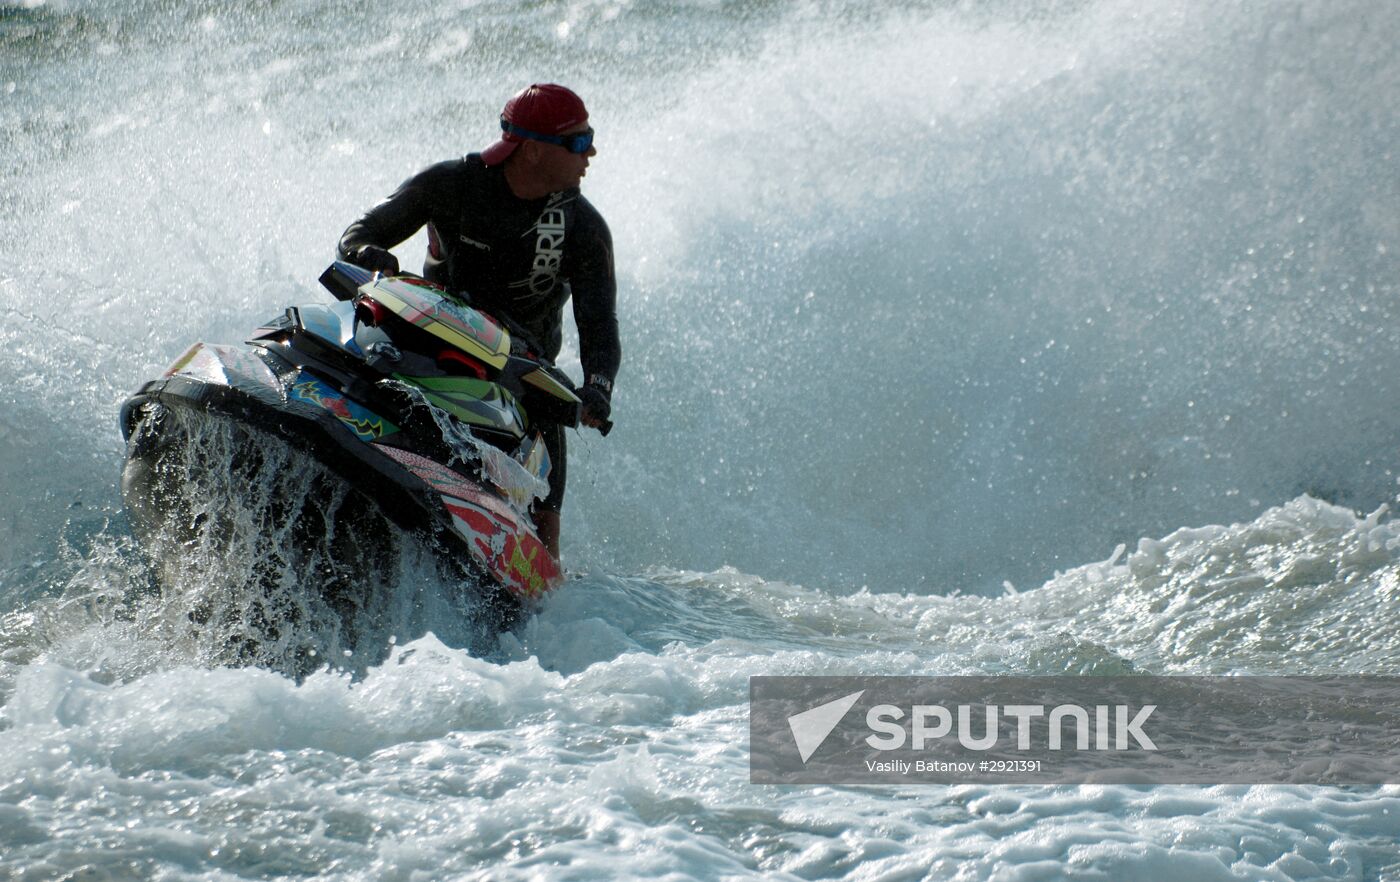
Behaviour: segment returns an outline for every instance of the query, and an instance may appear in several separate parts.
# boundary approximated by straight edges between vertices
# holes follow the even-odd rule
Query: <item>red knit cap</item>
[[[501,116],[502,120],[520,128],[540,134],[559,135],[586,122],[589,116],[580,97],[568,88],[555,84],[534,84],[525,88],[507,101]],[[480,154],[487,165],[497,165],[504,161],[524,140],[520,135],[504,131],[501,138],[483,150]]]

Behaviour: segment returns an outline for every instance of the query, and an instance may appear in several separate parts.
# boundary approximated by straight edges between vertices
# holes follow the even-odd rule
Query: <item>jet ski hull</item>
[[[219,543],[234,528],[210,524],[223,518],[222,507],[252,495],[264,503],[253,532],[263,531],[289,570],[247,573],[252,582],[293,581],[337,612],[343,637],[354,638],[352,622],[376,602],[364,590],[383,591],[393,574],[371,579],[368,571],[393,567],[370,550],[391,540],[416,542],[449,567],[489,632],[509,627],[523,610],[562,582],[562,572],[537,535],[528,511],[531,500],[546,487],[547,459],[518,402],[547,388],[555,408],[576,406],[570,390],[550,385],[558,372],[508,355],[509,338],[480,314],[468,315],[477,325],[457,320],[463,310],[431,300],[434,292],[401,286],[371,293],[412,313],[417,323],[397,339],[363,323],[349,304],[288,310],[288,317],[265,326],[246,346],[196,343],[159,378],[148,382],[123,406],[120,421],[128,446],[121,487],[134,532],[156,564],[156,577],[163,591],[176,591],[190,549]],[[467,335],[479,327],[492,333],[492,377],[408,376],[372,367],[375,358],[428,371],[425,360],[401,352],[389,341],[422,343],[424,326],[474,355]],[[288,627],[272,608],[259,614],[279,636]],[[501,371],[510,364],[528,382],[511,384]],[[455,322],[449,329],[437,328],[435,315]],[[320,548],[319,554],[301,554],[302,546]]]

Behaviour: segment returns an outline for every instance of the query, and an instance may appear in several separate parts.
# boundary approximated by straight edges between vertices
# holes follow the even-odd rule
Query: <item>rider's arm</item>
[[[592,205],[581,199],[576,228],[576,239],[568,249],[572,265],[569,273],[575,319],[579,335],[579,346],[585,384],[605,380],[601,384],[610,395],[621,360],[621,350],[616,313],[616,282],[614,268],[612,239],[607,225]]]
[[[338,243],[338,256],[344,260],[353,260],[358,251],[367,245],[388,249],[401,243],[444,212],[446,200],[455,190],[460,160],[451,160],[431,166],[403,182],[393,194],[373,207],[346,229]]]

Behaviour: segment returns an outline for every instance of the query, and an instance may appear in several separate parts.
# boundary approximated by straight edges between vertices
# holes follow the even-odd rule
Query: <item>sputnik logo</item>
[[[810,758],[849,711],[861,697],[866,690],[862,690],[789,717],[788,722],[804,766]]]

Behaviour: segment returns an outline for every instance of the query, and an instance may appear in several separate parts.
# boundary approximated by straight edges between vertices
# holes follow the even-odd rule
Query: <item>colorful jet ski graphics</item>
[[[541,424],[578,425],[579,401],[568,378],[549,364],[525,353],[501,324],[420,279],[375,277],[352,265],[337,262],[321,278],[340,302],[293,307],[257,330],[244,345],[195,343],[159,378],[146,383],[122,408],[121,425],[129,443],[122,488],[139,539],[157,542],[163,522],[174,516],[162,503],[171,496],[161,486],[172,451],[187,440],[167,430],[162,414],[177,410],[237,425],[246,435],[275,437],[313,458],[401,527],[430,539],[439,550],[465,564],[480,594],[515,607],[538,599],[562,582],[562,571],[535,533],[529,506],[548,489],[549,460],[539,436]]]

